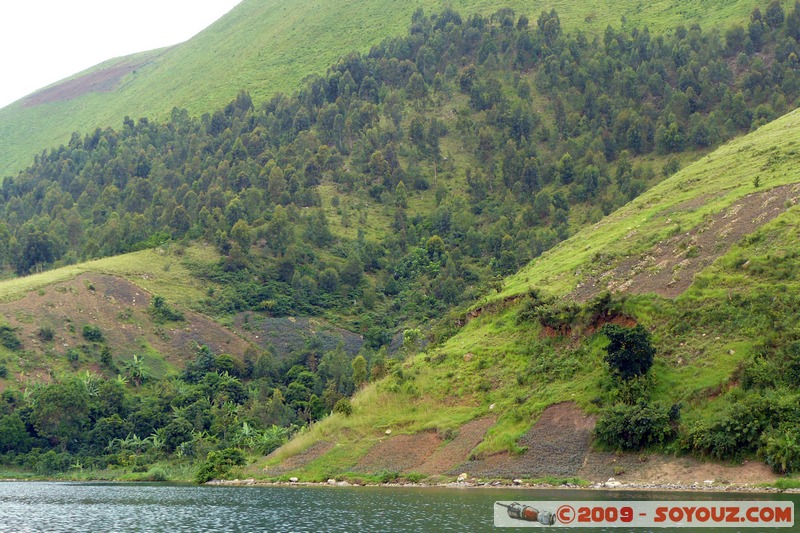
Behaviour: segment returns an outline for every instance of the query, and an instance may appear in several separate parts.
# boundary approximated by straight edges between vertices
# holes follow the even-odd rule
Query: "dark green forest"
[[[665,35],[651,34],[647,28],[608,28],[603,35],[564,34],[556,11],[543,12],[535,22],[504,8],[489,16],[415,12],[407,35],[385,40],[365,55],[351,53],[330,67],[324,76],[310,75],[294,95],[279,94],[257,106],[244,91],[223,109],[196,118],[176,108],[167,122],[126,118],[120,127],[73,134],[68,144],[42,152],[26,170],[3,181],[0,211],[0,266],[11,276],[176,242],[203,240],[216,246],[222,257],[218,265],[193,265],[195,275],[223,285],[198,306],[200,311],[218,317],[252,310],[276,317],[321,315],[365,337],[364,355],[352,359],[341,348],[321,355],[315,348],[300,354],[263,354],[243,362],[203,349],[177,380],[163,380],[127,369],[128,380],[103,380],[89,374],[24,392],[4,391],[0,425],[0,450],[9,462],[47,473],[68,469],[77,459],[86,465],[146,468],[160,457],[204,457],[208,451],[240,448],[264,455],[282,443],[290,431],[348,406],[346,398],[361,384],[392,369],[385,349],[402,329],[430,331],[429,341],[436,342],[455,331],[450,319],[431,329],[431,323],[497,287],[501,279],[570,235],[577,228],[599,220],[678,169],[681,155],[705,150],[754,129],[796,107],[800,93],[800,4],[787,13],[774,1],[763,12],[755,8],[747,25],[723,29],[679,26]],[[391,225],[384,238],[355,204],[376,206],[391,213]],[[357,227],[357,239],[348,239],[333,231],[324,206],[335,207],[342,227]],[[206,472],[232,461],[230,454],[216,454]],[[424,193],[433,199],[428,210],[413,208]],[[322,198],[322,185],[334,187],[334,196]]]
[[[85,371],[55,383],[38,385],[23,391],[4,390],[0,426],[0,457],[3,463],[25,468],[44,476],[73,469],[125,469],[134,473],[148,473],[158,481],[160,468],[150,471],[153,464],[166,458],[191,463],[223,449],[240,457],[243,451],[264,456],[283,444],[292,432],[330,412],[350,413],[349,401],[340,389],[348,394],[367,380],[367,363],[362,355],[351,360],[340,348],[325,354],[313,372],[301,364],[282,370],[268,352],[243,362],[228,355],[215,355],[205,346],[200,346],[194,359],[177,378],[165,380],[152,377],[141,359],[134,357],[115,379],[106,379],[94,372]],[[379,355],[372,360],[371,379],[379,379],[386,372],[387,362]],[[220,477],[226,464],[205,464],[207,475]]]

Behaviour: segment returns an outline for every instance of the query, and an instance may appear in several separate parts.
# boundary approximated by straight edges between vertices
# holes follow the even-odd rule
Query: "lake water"
[[[0,482],[0,531],[17,532],[39,531],[58,532],[127,532],[229,531],[233,532],[280,531],[309,532],[331,531],[352,532],[431,531],[479,532],[493,530],[494,502],[503,500],[526,501],[600,500],[789,500],[795,502],[796,512],[800,509],[800,494],[759,494],[562,490],[522,489],[430,488],[289,486],[283,487],[232,487],[161,484],[12,482]],[[625,528],[614,528],[607,531],[622,532]],[[737,529],[728,528],[719,530],[731,532]],[[497,531],[514,531],[510,527]]]

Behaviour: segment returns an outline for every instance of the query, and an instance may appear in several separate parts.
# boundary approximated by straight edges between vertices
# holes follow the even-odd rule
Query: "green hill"
[[[76,459],[95,475],[161,477],[154,464],[187,469],[204,460],[196,479],[223,476],[250,455],[267,455],[295,431],[305,435],[269,461],[269,478],[300,471],[307,479],[448,475],[461,466],[480,477],[516,477],[514,454],[545,476],[582,477],[593,429],[608,448],[691,451],[723,459],[760,454],[780,470],[796,468],[780,430],[793,431],[790,384],[795,362],[793,292],[770,286],[795,280],[790,241],[780,230],[796,197],[792,182],[794,114],[764,127],[799,101],[797,66],[800,14],[796,8],[785,17],[753,15],[746,28],[677,27],[668,33],[611,25],[599,35],[566,31],[554,9],[533,20],[507,9],[483,15],[414,12],[408,32],[381,40],[368,53],[340,56],[323,75],[308,75],[295,92],[255,103],[247,90],[200,117],[175,107],[166,118],[126,118],[118,127],[88,130],[36,155],[32,165],[2,183],[0,210],[0,268],[6,280],[0,333],[1,461],[44,474],[69,471]],[[572,442],[557,471],[541,472],[541,442],[557,450],[562,436]],[[106,80],[173,52],[167,50],[122,61],[95,81]],[[759,412],[740,440],[730,441],[725,429],[742,422],[742,404]],[[725,254],[761,226],[770,233],[743,241],[756,246],[746,259]],[[717,286],[745,274],[756,276],[745,292]],[[756,132],[710,154],[711,148],[748,131]],[[618,362],[613,375],[602,361],[606,350]],[[718,280],[708,277],[720,260],[728,260]],[[278,466],[279,459],[306,446],[302,455]],[[80,91],[80,78],[55,91]],[[628,345],[639,351],[640,359],[625,358]],[[574,429],[559,434],[554,419]],[[620,422],[639,420],[630,431]],[[658,356],[648,369],[652,345]]]
[[[800,225],[797,204],[800,194],[796,154],[800,133],[800,114],[794,112],[707,155],[590,228],[582,230],[506,280],[498,294],[486,299],[454,324],[458,332],[443,345],[417,354],[353,397],[352,415],[335,414],[291,442],[252,474],[276,478],[376,480],[420,479],[435,473],[451,479],[463,471],[477,477],[566,478],[603,479],[628,472],[637,481],[650,463],[574,448],[575,439],[588,442],[593,421],[565,407],[554,420],[552,404],[575,405],[601,421],[600,441],[612,434],[609,449],[638,450],[647,443],[651,447],[642,456],[659,464],[659,452],[685,453],[725,460],[759,457],[779,472],[798,468],[798,453],[789,440],[796,433],[798,346],[798,274],[800,270],[796,247]],[[657,352],[649,377],[624,384],[614,380],[603,360],[607,341],[599,327],[606,324],[644,325]],[[394,467],[383,471],[373,456],[379,450],[395,459]],[[543,449],[549,445],[578,460],[561,469],[563,458]],[[666,408],[673,404],[681,413],[677,422],[668,423]],[[458,454],[452,461],[429,462],[443,453]],[[622,412],[625,435],[612,424]],[[420,447],[419,457],[402,453],[407,447]],[[661,264],[665,255],[678,260]]]
[[[163,118],[175,107],[186,108],[194,115],[211,112],[227,103],[241,90],[248,90],[258,104],[279,91],[292,92],[308,74],[321,74],[339,56],[352,50],[365,53],[385,37],[402,33],[417,7],[436,12],[446,4],[463,13],[491,14],[499,8],[496,3],[477,0],[462,0],[455,2],[396,2],[384,1],[359,4],[342,0],[308,2],[264,0],[246,0],[220,20],[187,42],[168,49],[112,60],[48,88],[49,98],[43,100],[34,94],[0,110],[0,176],[12,175],[31,162],[33,155],[46,148],[67,142],[71,133],[92,131],[96,127],[119,127],[124,116]],[[631,3],[618,0],[606,0],[590,5],[569,1],[549,2],[513,0],[504,4],[534,21],[542,10],[558,9],[566,29],[601,34],[608,24],[618,25],[623,17],[629,27],[649,26],[653,32],[701,21],[707,27],[745,21],[754,4],[748,0],[696,2],[687,0],[669,3]]]

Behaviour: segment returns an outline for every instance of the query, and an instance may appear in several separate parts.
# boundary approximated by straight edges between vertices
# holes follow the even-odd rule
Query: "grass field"
[[[198,245],[176,252],[176,248],[171,249],[164,247],[111,257],[56,269],[10,280],[0,281],[0,302],[10,302],[23,297],[26,293],[44,288],[57,283],[73,279],[79,275],[88,272],[95,272],[114,275],[128,279],[152,293],[160,295],[187,308],[206,295],[184,265],[185,260],[197,262],[209,262],[217,259],[216,251],[212,247]]]

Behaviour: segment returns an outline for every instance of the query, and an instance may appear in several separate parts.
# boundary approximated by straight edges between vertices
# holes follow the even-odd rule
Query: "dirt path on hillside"
[[[704,223],[688,232],[679,234],[656,244],[648,253],[642,256],[626,258],[613,265],[603,265],[569,295],[571,299],[585,301],[605,290],[613,292],[653,293],[670,298],[675,298],[684,292],[692,283],[695,275],[728,251],[731,246],[786,211],[787,207],[796,204],[800,195],[800,184],[789,184],[743,197],[727,208],[711,217]],[[678,211],[695,209],[701,205],[695,201],[673,207],[663,213],[666,222],[671,214]]]

